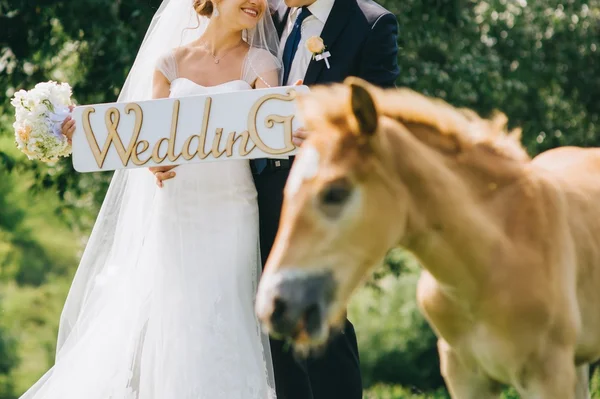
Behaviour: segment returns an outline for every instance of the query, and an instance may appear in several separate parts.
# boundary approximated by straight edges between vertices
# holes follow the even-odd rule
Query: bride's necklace
[[[240,39],[240,42],[236,45],[227,50],[224,54],[217,58],[215,54],[211,51],[210,50],[206,44],[201,45],[201,47],[209,53],[214,60],[214,63],[217,64],[232,51],[240,46],[241,46],[244,41]]]

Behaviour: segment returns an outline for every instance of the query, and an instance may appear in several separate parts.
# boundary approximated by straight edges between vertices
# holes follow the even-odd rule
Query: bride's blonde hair
[[[194,0],[193,7],[197,13],[201,16],[207,17],[211,17],[213,13],[214,9],[214,5],[212,1],[210,0]]]

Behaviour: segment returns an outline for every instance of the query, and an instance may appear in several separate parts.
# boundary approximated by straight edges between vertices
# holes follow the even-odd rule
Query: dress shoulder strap
[[[166,77],[169,82],[171,82],[177,78],[178,76],[177,62],[176,61],[174,51],[169,51],[169,52],[161,56],[157,61],[155,68],[159,71]]]

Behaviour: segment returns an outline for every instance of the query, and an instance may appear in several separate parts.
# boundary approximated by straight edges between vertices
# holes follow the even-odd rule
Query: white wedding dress
[[[58,353],[55,365],[22,399],[266,399],[275,397],[267,365],[270,360],[268,341],[261,331],[253,309],[255,291],[260,270],[257,196],[248,160],[233,160],[177,166],[177,177],[164,183],[164,188],[153,187],[155,178],[146,169],[132,170],[125,179],[136,176],[135,182],[117,196],[135,196],[142,192],[152,192],[151,204],[119,210],[140,225],[115,225],[115,240],[122,240],[119,249],[109,253],[85,254],[84,258],[100,257],[106,265],[93,281],[90,293],[76,308],[65,309]],[[171,97],[179,97],[251,89],[250,84],[242,79],[211,87],[203,87],[187,79],[174,78],[171,85]],[[82,281],[90,276],[76,276]]]

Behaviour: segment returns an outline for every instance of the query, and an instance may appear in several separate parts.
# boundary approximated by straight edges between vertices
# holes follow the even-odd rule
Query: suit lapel
[[[332,48],[333,45],[338,38],[344,28],[349,22],[351,14],[357,4],[355,0],[336,0],[322,32],[321,37],[328,50]],[[316,61],[313,59],[309,64],[303,84],[308,85],[312,85],[316,83],[325,65],[325,61]],[[330,59],[330,63],[335,61],[333,52]]]

